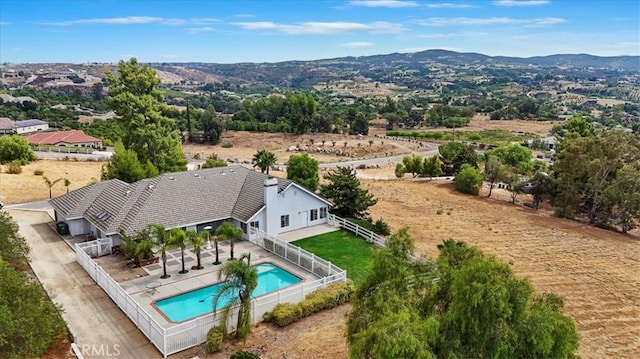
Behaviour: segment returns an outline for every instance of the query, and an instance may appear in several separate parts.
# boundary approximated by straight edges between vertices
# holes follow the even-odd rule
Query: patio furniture
[[[155,282],[151,282],[146,285],[146,288],[150,289],[149,294],[152,295],[158,292],[157,289],[158,288],[162,285],[161,284],[160,282],[153,281]]]

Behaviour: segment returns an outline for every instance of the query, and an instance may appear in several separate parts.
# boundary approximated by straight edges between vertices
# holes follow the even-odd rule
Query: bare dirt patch
[[[383,139],[372,136],[356,136],[320,133],[297,135],[299,134],[253,132],[241,131],[227,131],[223,135],[219,144],[215,145],[202,145],[188,144],[183,147],[188,158],[192,158],[197,152],[203,159],[213,154],[224,159],[236,159],[240,161],[250,161],[257,150],[267,150],[276,154],[278,164],[285,164],[291,155],[301,153],[296,151],[286,151],[291,147],[300,147],[307,148],[309,155],[321,162],[335,162],[357,158],[367,158],[408,153],[410,149],[402,142]],[[224,148],[225,143],[230,143],[232,147]],[[326,149],[329,153],[323,153],[315,149],[321,150]],[[340,157],[334,152],[340,151]],[[373,141],[370,145],[369,141]]]
[[[90,161],[84,162],[49,160],[38,160],[22,167],[22,174],[6,174],[6,166],[2,166],[2,170],[0,176],[0,195],[5,204],[25,202],[48,199],[49,197],[49,190],[43,179],[44,176],[53,181],[59,178],[67,178],[70,180],[69,191],[83,187],[95,180],[99,180],[101,168],[104,162],[94,162]],[[53,198],[66,193],[67,189],[64,185],[64,179],[53,186],[52,190]],[[41,176],[34,175],[34,170],[40,170],[44,172]]]
[[[339,307],[324,311],[293,324],[283,329],[278,328],[270,324],[260,324],[253,328],[251,334],[246,343],[227,343],[222,351],[211,355],[207,354],[203,349],[199,347],[177,354],[174,358],[183,359],[191,358],[197,355],[201,358],[218,359],[227,358],[236,351],[243,350],[254,352],[264,359],[280,359],[284,358],[295,359],[335,359],[348,357],[348,347],[344,337],[345,327],[345,315],[350,309],[350,305],[346,304]]]

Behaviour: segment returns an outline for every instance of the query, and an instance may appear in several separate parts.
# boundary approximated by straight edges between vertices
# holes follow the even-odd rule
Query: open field
[[[101,168],[104,162],[86,162],[47,160],[38,160],[22,167],[22,174],[7,174],[4,165],[0,177],[0,197],[6,204],[48,199],[49,194],[49,190],[43,179],[43,176],[53,181],[59,178],[66,178],[70,180],[69,191],[77,189],[86,185],[95,180],[99,180],[100,176]],[[67,189],[64,185],[64,179],[53,186],[52,191],[53,197],[65,194]],[[42,176],[33,175],[35,170],[41,170],[44,172]]]
[[[289,147],[304,146],[310,149],[310,154],[321,162],[334,162],[351,159],[351,155],[358,157],[368,157],[407,153],[411,150],[415,150],[415,146],[411,147],[407,144],[399,141],[382,140],[371,136],[355,136],[335,134],[319,133],[298,135],[294,134],[239,131],[227,131],[223,135],[219,144],[215,145],[203,145],[189,144],[184,146],[184,151],[190,159],[194,154],[199,153],[203,159],[212,154],[224,159],[231,158],[241,161],[250,161],[257,150],[267,150],[272,152],[276,155],[278,164],[284,164],[292,154],[300,154],[295,151],[287,151]],[[325,153],[313,151],[315,148],[333,151],[339,150],[343,155],[338,157],[335,153]],[[224,143],[230,143],[233,147],[223,148]],[[369,140],[374,141],[370,146]],[[336,140],[335,147],[332,142]],[[314,141],[313,146],[310,140]]]
[[[561,121],[538,121],[516,120],[498,120],[492,121],[488,119],[488,116],[477,114],[472,119],[467,126],[454,129],[456,132],[461,131],[503,130],[510,131],[516,133],[520,132],[533,134],[541,136],[545,136],[549,133],[553,126],[563,122]],[[453,129],[441,128],[427,128],[420,131],[431,131],[449,133],[453,133]],[[370,134],[375,134],[382,135],[386,133],[386,128],[370,128]]]

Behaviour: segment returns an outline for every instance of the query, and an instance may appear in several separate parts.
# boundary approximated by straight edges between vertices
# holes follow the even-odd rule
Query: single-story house
[[[5,117],[0,117],[0,135],[5,134],[12,134],[16,132],[16,126],[14,121],[9,118]]]
[[[162,224],[167,229],[180,228],[200,231],[210,225],[213,232],[223,221],[231,220],[234,225],[243,229],[245,240],[250,234],[249,227],[258,228],[270,234],[277,234],[328,222],[329,201],[290,180],[271,177],[242,166],[224,167],[162,174],[156,177],[142,180],[131,184],[115,179],[97,182],[48,201],[55,211],[55,220],[67,223],[71,235],[91,234],[98,238],[112,237],[114,245],[121,243],[120,234],[132,235],[146,228],[153,223]]]
[[[68,146],[102,148],[102,140],[85,134],[82,130],[70,130],[68,131],[61,131],[43,132],[32,134],[27,136],[26,139],[30,144],[39,145]]]
[[[31,133],[34,132],[45,131],[49,129],[48,123],[44,121],[36,119],[31,119],[27,120],[15,121],[16,129],[16,133],[21,134]]]

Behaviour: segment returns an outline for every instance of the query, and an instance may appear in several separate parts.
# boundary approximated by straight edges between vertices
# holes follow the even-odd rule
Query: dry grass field
[[[4,166],[0,174],[0,197],[6,204],[48,199],[49,194],[49,190],[43,179],[43,176],[53,181],[59,178],[66,178],[70,180],[69,191],[73,190],[84,186],[95,180],[99,180],[101,168],[104,162],[86,162],[47,160],[39,160],[22,167],[22,174],[7,174]],[[67,189],[64,185],[63,179],[52,187],[52,193],[54,197],[64,194]],[[42,176],[33,175],[35,170],[40,170],[44,172]]]

